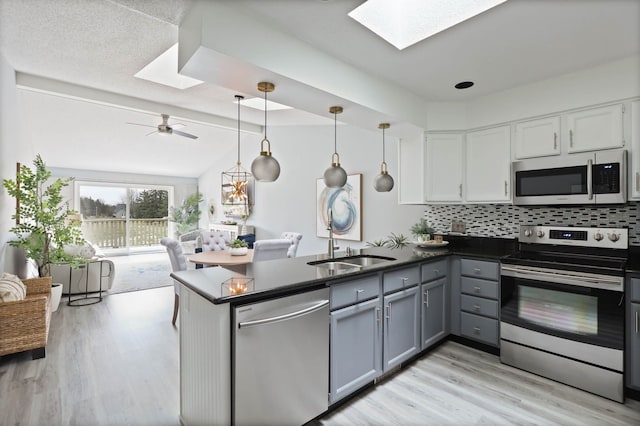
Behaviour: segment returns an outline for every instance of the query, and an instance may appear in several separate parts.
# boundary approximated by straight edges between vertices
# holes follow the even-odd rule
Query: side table
[[[69,290],[67,306],[84,306],[94,304],[101,302],[103,298],[102,295],[103,291],[102,287],[103,273],[103,263],[102,259],[93,260],[82,267],[80,268],[85,268],[85,292],[79,296],[76,293],[76,297],[72,299],[71,290]],[[88,292],[89,276],[88,266],[95,263],[99,263],[100,272],[99,275],[99,292]],[[71,288],[72,273],[73,269],[69,268],[69,287]],[[97,293],[97,296],[94,294]]]

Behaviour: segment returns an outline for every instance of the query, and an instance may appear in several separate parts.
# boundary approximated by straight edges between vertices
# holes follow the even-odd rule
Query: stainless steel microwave
[[[627,161],[626,150],[610,150],[587,153],[578,153],[560,157],[549,157],[530,159],[513,162],[514,182],[514,205],[565,205],[614,204],[627,203]]]

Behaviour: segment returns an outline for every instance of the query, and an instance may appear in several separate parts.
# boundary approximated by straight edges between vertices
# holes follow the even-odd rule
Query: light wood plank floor
[[[155,289],[107,296],[100,304],[81,307],[62,306],[54,315],[46,359],[32,361],[29,353],[6,356],[0,360],[0,425],[179,425],[179,373],[178,330],[171,325],[173,287]],[[640,425],[640,402],[631,400],[622,405],[501,364],[497,357],[449,341],[407,369],[393,376],[316,422],[323,425],[503,424]]]

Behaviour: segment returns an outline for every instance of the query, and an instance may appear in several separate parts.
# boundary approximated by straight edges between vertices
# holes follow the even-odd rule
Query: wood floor
[[[6,356],[0,360],[0,425],[179,425],[179,373],[178,330],[171,325],[173,287],[106,296],[100,304],[81,307],[62,306],[53,316],[46,358],[33,361],[28,353]],[[501,364],[497,357],[448,341],[408,368],[384,381],[315,423],[323,425],[363,425],[495,424],[640,425],[640,402],[627,399],[625,406]]]

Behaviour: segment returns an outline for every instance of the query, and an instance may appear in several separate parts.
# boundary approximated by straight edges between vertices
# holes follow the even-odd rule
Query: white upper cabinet
[[[426,148],[424,164],[425,170],[425,187],[426,191],[425,196],[427,202],[461,202],[463,199],[463,176],[465,159],[464,152],[464,138],[463,134],[446,134],[428,133],[426,140]]]
[[[560,154],[560,116],[554,116],[546,118],[517,123],[514,129],[516,129],[514,147],[516,159],[520,159],[556,155]]]
[[[568,141],[568,145],[567,152],[571,153],[576,152],[590,151],[602,149],[619,148],[624,146],[623,133],[623,104],[617,104],[609,106],[591,109],[567,114],[567,126],[566,137]]]
[[[423,172],[424,166],[423,162],[424,154],[424,137],[409,139],[402,139],[398,145],[398,175],[397,179],[398,197],[399,204],[424,204],[424,191],[423,187],[424,177]]]
[[[640,199],[640,101],[635,101],[631,103],[631,143],[630,147],[631,155],[630,163],[629,167],[630,171],[630,176],[628,198],[633,199]]]
[[[466,202],[509,202],[511,198],[511,162],[510,139],[510,126],[503,126],[467,133],[466,152]]]

